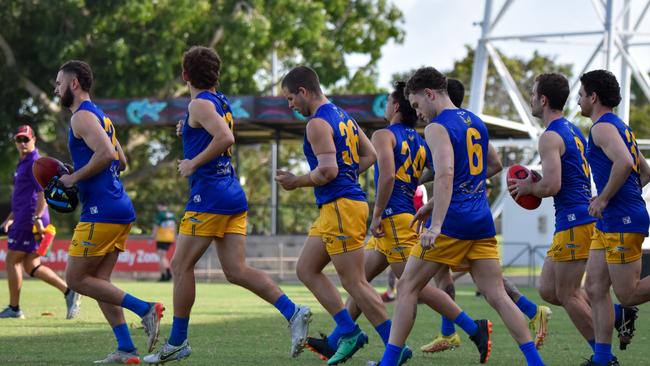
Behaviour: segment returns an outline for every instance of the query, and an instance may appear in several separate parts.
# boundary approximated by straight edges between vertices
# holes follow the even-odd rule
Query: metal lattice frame
[[[496,43],[517,40],[523,42],[549,42],[559,38],[594,36],[602,36],[594,43],[595,48],[578,75],[595,68],[594,64],[600,54],[604,56],[601,64],[596,66],[611,70],[617,77],[621,86],[622,101],[618,109],[618,113],[624,121],[629,121],[631,76],[637,82],[648,100],[650,100],[650,78],[646,72],[641,69],[635,56],[630,53],[630,48],[638,46],[650,46],[650,42],[634,42],[636,37],[649,36],[638,31],[650,7],[650,0],[645,1],[633,25],[631,25],[631,0],[591,0],[592,7],[600,21],[600,29],[596,29],[574,32],[566,32],[493,36],[494,30],[515,0],[505,0],[498,11],[497,15],[493,17],[493,0],[486,0],[483,19],[481,26],[481,34],[476,51],[471,82],[470,109],[492,124],[527,132],[530,137],[528,141],[531,147],[536,146],[539,137],[545,128],[532,116],[528,102],[520,93],[511,75],[496,49]],[[492,62],[521,121],[510,121],[483,114],[488,63]],[[494,218],[502,213],[504,197],[508,194],[505,186],[493,204],[492,210]],[[581,86],[577,78],[571,85],[569,100],[574,100]],[[579,112],[579,108],[574,106],[569,110],[568,117],[572,120]],[[622,1],[622,8],[615,18],[614,6],[616,1]],[[539,155],[535,155],[531,160],[521,163],[534,165],[539,163]],[[620,57],[620,71],[613,70],[614,63]]]

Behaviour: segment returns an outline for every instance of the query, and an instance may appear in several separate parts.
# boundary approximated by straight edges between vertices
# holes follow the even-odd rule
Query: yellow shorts
[[[497,247],[497,242],[495,237],[491,237],[477,240],[464,240],[458,239],[441,234],[436,240],[433,248],[425,250],[419,245],[414,246],[410,254],[411,255],[427,261],[446,264],[451,267],[453,271],[459,271],[466,267],[466,262],[481,259],[499,259],[499,255]]]
[[[414,215],[407,213],[402,213],[382,219],[382,225],[385,235],[384,237],[378,238],[373,237],[376,244],[376,250],[384,255],[389,263],[395,263],[406,262],[412,247],[417,244],[419,236],[415,230],[410,225]]]
[[[103,256],[116,250],[121,251],[125,251],[125,244],[132,225],[132,224],[95,223],[85,222],[79,222],[75,228],[68,252],[69,256],[80,257]]]
[[[640,259],[642,255],[642,244],[646,235],[639,233],[606,233],[594,228],[594,232],[591,243],[591,250],[606,250],[606,262],[610,264],[624,264],[633,262]]]
[[[246,235],[247,215],[247,211],[240,213],[231,215],[227,215],[186,211],[180,223],[179,233],[190,236],[214,237],[221,238],[226,234],[237,234]]]
[[[366,250],[377,250],[377,238],[371,236],[369,240],[367,242],[364,248]]]
[[[553,241],[551,246],[547,253],[547,256],[556,262],[583,260],[588,259],[591,242],[595,227],[595,223],[592,222],[574,227],[555,233],[553,237]]]
[[[346,198],[341,198],[325,204],[321,206],[319,216],[312,225],[308,235],[321,238],[325,244],[327,252],[330,256],[355,250],[363,247],[366,235],[368,212],[369,210],[367,202],[351,200]]]

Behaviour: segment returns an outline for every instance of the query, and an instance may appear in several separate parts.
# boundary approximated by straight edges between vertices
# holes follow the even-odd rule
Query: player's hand
[[[182,137],[183,133],[183,127],[185,122],[184,120],[180,120],[177,122],[176,129],[176,134],[178,137]]]
[[[44,234],[45,228],[41,219],[37,219],[39,220],[34,221],[34,225],[36,226],[37,231],[41,236]]]
[[[600,218],[602,218],[602,213],[607,206],[609,202],[606,200],[601,198],[601,196],[597,196],[590,199],[590,203],[588,209],[589,214],[593,217]]]
[[[6,233],[8,233],[8,231],[9,227],[13,224],[14,220],[12,219],[6,219],[2,224],[3,231]]]
[[[178,172],[182,175],[180,176],[186,177],[186,178],[190,176],[194,173],[196,169],[192,160],[184,159],[182,160],[177,160],[178,164]]]
[[[371,220],[370,230],[373,236],[379,238],[384,237],[385,235],[381,221],[382,221],[381,215],[377,216],[373,215],[372,222]]]
[[[420,241],[421,247],[425,250],[433,248],[435,242],[437,238],[440,234],[440,227],[432,227],[425,229],[420,235]]]
[[[529,174],[525,179],[519,179],[509,178],[507,181],[508,185],[508,189],[512,197],[516,200],[523,196],[531,194],[533,191],[533,174]]]
[[[70,175],[66,174],[58,178],[61,183],[66,187],[68,188],[73,187],[76,182],[73,176],[74,175]]]
[[[276,172],[275,181],[282,186],[283,189],[288,190],[292,190],[296,188],[295,182],[296,178],[294,174],[290,172],[282,170],[276,170]]]
[[[410,224],[410,227],[414,227],[412,226],[417,223],[416,232],[420,233],[431,215],[433,208],[433,203],[432,205],[433,200],[430,200],[431,204],[427,203],[418,210],[414,216]]]

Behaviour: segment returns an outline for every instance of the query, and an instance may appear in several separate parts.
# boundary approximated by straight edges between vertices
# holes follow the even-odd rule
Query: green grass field
[[[241,288],[226,284],[198,284],[197,289],[198,297],[192,314],[189,337],[194,354],[180,365],[325,365],[316,356],[307,350],[296,359],[289,357],[289,335],[286,322],[275,309]],[[80,317],[69,322],[64,319],[65,311],[64,300],[56,290],[39,281],[25,281],[21,307],[28,317],[24,320],[4,319],[0,322],[0,365],[87,365],[111,352],[115,346],[113,335],[94,301],[84,297]],[[588,345],[579,336],[562,308],[552,307],[554,313],[550,328],[550,334],[541,354],[548,365],[578,365],[591,354]],[[494,321],[493,350],[489,365],[524,365],[525,361],[497,315],[483,299],[474,296],[473,287],[461,286],[458,290],[458,303],[474,318],[488,318]],[[650,336],[650,306],[642,306],[634,341],[627,351],[615,351],[622,365],[647,365],[647,347]],[[465,335],[460,349],[432,355],[425,355],[417,351],[408,365],[467,365],[478,364],[478,357],[474,346]],[[119,282],[118,286],[144,299],[161,300],[168,305],[161,332],[161,342],[168,335],[171,323],[171,284],[144,282]],[[311,306],[315,315],[310,331],[311,335],[332,330],[333,322],[304,287],[285,284],[284,289],[293,300]],[[439,329],[440,317],[424,305],[419,305],[417,322],[408,342],[415,349],[428,342]],[[383,348],[379,338],[365,318],[359,323],[370,336],[370,344],[356,354],[346,365],[365,365],[367,361],[380,358]],[[146,341],[143,330],[132,328],[133,340],[143,353]],[[0,285],[3,306],[7,303],[6,280],[1,280]],[[127,321],[133,325],[140,322],[135,315],[127,311]],[[525,294],[538,302],[539,298],[533,289],[524,289]],[[40,316],[49,310],[54,316]]]

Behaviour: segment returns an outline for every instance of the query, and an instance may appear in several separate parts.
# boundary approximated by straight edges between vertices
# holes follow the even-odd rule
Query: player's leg
[[[395,291],[397,279],[397,275],[391,270],[388,271],[387,286],[387,290],[381,295],[382,301],[386,302],[390,302],[394,300],[395,298]]]
[[[590,305],[585,299],[581,285],[586,266],[586,260],[578,260],[574,261],[558,262],[553,263],[555,267],[555,282],[556,296],[566,311],[576,328],[590,345],[595,345],[594,330],[592,320],[592,310]]]
[[[357,305],[362,311],[372,325],[376,327],[388,320],[388,315],[385,307],[379,295],[367,281],[364,271],[364,251],[361,249],[356,249],[348,252],[332,255],[331,259],[338,274],[342,285],[345,289],[355,301]]]
[[[0,314],[0,318],[24,318],[24,314],[20,308],[20,294],[22,286],[23,275],[22,260],[25,257],[26,253],[21,251],[8,249],[6,260],[6,266],[9,294],[9,305]]]
[[[196,264],[203,255],[214,239],[208,236],[194,236],[181,233],[177,236],[176,249],[171,261],[171,265],[173,284],[173,297],[174,313],[170,335],[166,343],[162,345],[158,351],[143,358],[145,363],[157,364],[169,361],[183,359],[189,357],[192,351],[188,341],[188,335],[190,315],[196,296],[196,287],[194,269]]]
[[[334,355],[338,346],[338,342],[341,337],[340,329],[337,325],[328,336],[321,333],[321,338],[307,337],[307,347],[312,351],[318,354],[322,360],[327,361]],[[374,244],[370,249],[367,245],[364,255],[364,269],[367,281],[370,282],[388,267],[388,263],[385,256],[380,251],[376,250]],[[345,303],[345,307],[349,313],[352,319],[356,321],[362,313],[353,297],[349,296]]]
[[[535,334],[535,338],[534,342],[536,347],[540,348],[543,344],[545,337],[548,332],[548,321],[550,320],[552,312],[549,306],[539,305],[532,301],[522,294],[516,286],[505,277],[503,278],[505,291],[521,312],[529,318],[529,327]]]
[[[146,302],[116,287],[109,281],[96,277],[95,272],[102,261],[104,256],[115,251],[123,251],[131,225],[100,223],[93,223],[81,222],[76,228],[68,251],[69,255],[66,270],[66,278],[68,286],[76,292],[90,297],[96,300],[127,308],[141,317],[145,332],[148,336],[148,351],[152,350],[158,338],[160,320],[165,307],[160,303]]]
[[[308,325],[311,320],[311,310],[306,306],[295,304],[279,287],[266,272],[249,266],[246,262],[246,238],[243,234],[227,233],[222,237],[215,239],[220,262],[227,280],[232,283],[243,287],[251,291],[261,298],[276,307],[289,323],[291,331],[292,344],[290,353],[294,358],[301,352],[305,344],[308,331]]]
[[[397,287],[397,301],[393,317],[393,322],[388,343],[380,362],[381,365],[393,366],[398,365],[403,356],[403,352],[407,349],[405,345],[406,340],[414,324],[419,293],[439,269],[438,264],[425,261],[411,254],[408,259],[403,272],[399,279]]]
[[[48,267],[40,262],[40,256],[36,253],[29,253],[23,257],[23,266],[26,272],[32,277],[40,279],[54,287],[65,294],[68,288],[64,280]]]
[[[638,255],[626,257],[624,261],[617,261],[617,264],[612,261],[608,261],[608,266],[613,289],[622,306],[630,306],[639,305],[644,303],[650,301],[650,276],[640,279],[641,267],[642,264],[640,255],[641,251],[640,248],[642,240],[639,240],[637,247]]]
[[[370,282],[383,272],[389,265],[384,254],[376,250],[365,250],[364,255],[364,270],[367,282]],[[357,305],[353,297],[348,297],[345,305],[349,312],[352,318],[356,320],[361,314],[361,309]]]
[[[453,319],[450,319],[443,315],[441,315],[441,326],[440,333],[430,343],[423,345],[420,349],[424,352],[431,353],[439,352],[460,347],[461,343],[460,337],[456,331]],[[452,300],[455,300],[455,290],[454,281],[451,275],[449,268],[441,268],[434,277],[434,281],[437,287],[449,295]]]
[[[167,253],[171,244],[172,243],[163,243],[160,242],[156,243],[157,249],[157,253],[159,257],[159,261],[160,269],[161,274],[160,281],[170,281],[172,276],[169,259],[167,257]]]
[[[111,353],[103,360],[97,361],[103,363],[122,363],[127,364],[129,363],[136,364],[140,362],[139,355],[130,335],[129,328],[124,317],[123,308],[119,306],[103,302],[98,300],[97,302],[99,307],[112,329],[117,342],[117,350]],[[111,275],[119,255],[119,251],[115,251],[106,255],[99,263],[93,275],[105,281],[110,281]]]
[[[520,347],[526,358],[528,365],[542,365],[543,363],[538,353],[532,340],[525,320],[521,313],[505,291],[500,267],[497,259],[481,259],[472,258],[471,267],[471,273],[478,288],[484,295],[487,301],[499,314],[509,331]]]
[[[66,319],[72,319],[78,315],[80,307],[80,295],[76,292],[68,287],[65,281],[61,278],[51,269],[41,263],[40,256],[36,253],[28,253],[23,260],[23,266],[26,272],[32,277],[38,278],[56,288],[63,293],[67,308],[66,315]]]
[[[591,360],[597,364],[607,365],[614,357],[612,353],[612,333],[614,326],[614,309],[610,292],[610,288],[611,284],[609,270],[605,259],[606,251],[602,246],[595,245],[592,241],[592,249],[590,252],[586,268],[586,278],[585,287],[590,300],[595,339],[594,355]]]

